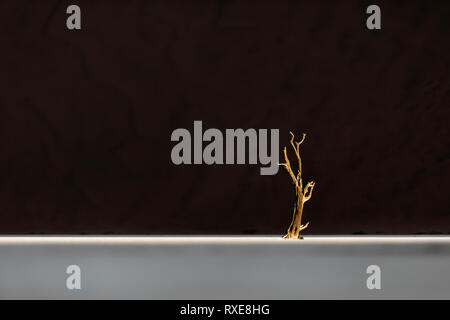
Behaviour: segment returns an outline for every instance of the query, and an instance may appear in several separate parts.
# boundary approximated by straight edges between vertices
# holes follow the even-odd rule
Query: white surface
[[[323,236],[306,236],[304,240],[284,240],[277,236],[216,236],[159,236],[147,237],[135,236],[119,237],[111,236],[103,237],[79,236],[61,237],[22,236],[18,237],[0,237],[0,299],[75,299],[79,298],[102,299],[314,299],[450,299],[450,237],[430,236]],[[66,290],[66,267],[73,264],[80,265],[82,272],[82,290]],[[366,286],[366,267],[372,264],[381,266],[381,290],[368,290]]]

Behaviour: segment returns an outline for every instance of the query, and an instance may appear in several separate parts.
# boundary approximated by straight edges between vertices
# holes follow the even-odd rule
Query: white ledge
[[[0,299],[7,299],[233,299],[450,299],[450,237],[444,236],[305,236],[304,240],[285,240],[278,236],[0,236]],[[66,285],[67,276],[66,270],[69,265],[78,265],[81,269],[81,290],[67,290]],[[368,265],[378,265],[381,269],[381,290],[369,290],[365,284],[368,276],[366,272]]]

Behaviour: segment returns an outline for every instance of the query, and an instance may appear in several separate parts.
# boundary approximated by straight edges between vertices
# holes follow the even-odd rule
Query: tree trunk
[[[301,230],[301,222],[303,210],[304,201],[303,200],[303,196],[302,192],[298,191],[297,194],[297,202],[294,208],[294,212],[292,220],[287,232],[287,234],[282,238],[287,239],[303,239],[303,237],[299,236],[299,234]]]

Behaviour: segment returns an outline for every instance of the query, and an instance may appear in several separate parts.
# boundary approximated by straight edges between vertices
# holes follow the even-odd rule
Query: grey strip
[[[315,237],[307,236],[304,241],[284,240],[277,236],[246,237],[238,236],[221,237],[181,236],[151,237],[53,237],[0,237],[0,299],[7,299],[343,299],[450,299],[450,237]],[[380,267],[380,289],[368,289],[367,280],[371,275],[367,273],[367,268],[372,265]],[[78,280],[76,267],[80,268],[80,289],[67,289],[76,285]]]

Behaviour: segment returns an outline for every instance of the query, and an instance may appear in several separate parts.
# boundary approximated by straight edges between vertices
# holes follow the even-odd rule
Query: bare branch
[[[315,185],[315,182],[308,182],[306,186],[305,185],[304,194],[303,202],[305,202],[309,200],[311,198],[313,189]],[[309,194],[308,192],[309,190]]]
[[[306,135],[304,132],[302,138],[299,142],[296,142],[294,141],[295,137],[293,133],[291,132],[290,131],[291,138],[290,143],[293,149],[298,160],[298,165],[297,180],[300,179],[302,171],[302,167],[301,158],[299,151],[299,147],[303,142],[305,139]]]
[[[286,170],[287,170],[291,177],[293,181],[297,188],[298,186],[298,181],[292,170],[289,159],[288,159],[286,147],[284,147],[284,151],[285,163],[281,163],[278,165],[284,166]]]
[[[297,152],[297,150],[294,144],[294,140],[295,138],[294,134],[290,131],[291,138],[290,143],[294,150],[294,152],[298,153]]]
[[[289,226],[287,234],[282,238],[287,239],[303,239],[299,234],[300,232],[308,227],[309,223],[308,221],[304,226],[301,223],[304,203],[310,199],[312,195],[313,189],[316,183],[312,182],[308,182],[304,188],[303,187],[302,176],[302,164],[299,147],[303,143],[306,137],[304,132],[300,141],[296,142],[294,134],[290,132],[291,137],[290,144],[297,158],[298,162],[298,171],[296,176],[292,169],[291,164],[288,158],[287,153],[287,149],[288,148],[284,147],[284,153],[285,163],[278,164],[285,167],[292,179],[295,185],[296,198],[297,200],[294,206],[294,211],[290,226]]]
[[[309,224],[309,223],[308,221],[305,225],[301,225],[300,227],[300,231],[301,231],[307,228]]]
[[[297,143],[297,147],[298,146],[301,144],[302,144],[306,137],[306,133],[303,133],[302,136],[302,140],[301,141]]]

